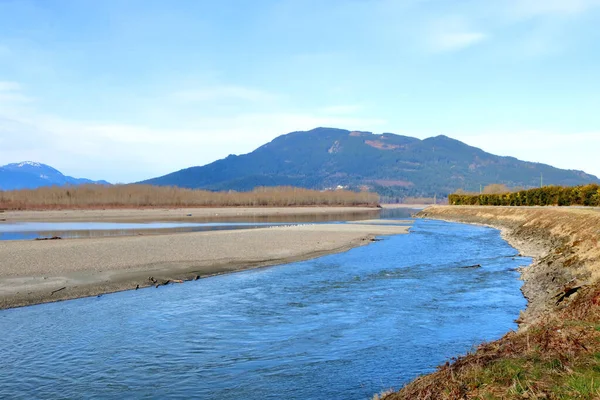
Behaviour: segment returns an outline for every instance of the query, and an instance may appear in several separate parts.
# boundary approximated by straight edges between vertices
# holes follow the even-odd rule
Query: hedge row
[[[483,205],[506,206],[569,206],[573,205],[586,206],[600,206],[600,186],[595,184],[571,187],[552,186],[515,192],[500,194],[485,194],[473,195],[453,194],[449,196],[449,205]]]

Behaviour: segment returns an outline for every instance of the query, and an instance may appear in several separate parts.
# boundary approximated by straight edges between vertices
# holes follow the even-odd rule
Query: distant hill
[[[521,161],[515,158],[497,156],[443,135],[422,140],[416,138],[387,133],[379,135],[370,133],[329,128],[319,128],[308,131],[294,132],[280,136],[250,153],[238,156],[232,155],[204,166],[188,168],[167,175],[141,182],[154,185],[217,190],[248,190],[258,186],[288,185],[319,189],[334,188],[341,186],[352,188],[367,187],[383,195],[396,196],[444,196],[458,189],[479,190],[480,185],[500,183],[513,187],[535,187],[540,185],[540,176],[543,175],[544,184],[575,185],[600,182],[598,178],[580,171],[559,169],[544,164]]]
[[[105,181],[94,181],[87,179],[79,179],[64,175],[57,170],[47,165],[35,162],[26,161],[24,162],[10,164],[0,167],[0,190],[33,189],[40,187],[58,185],[58,186],[69,185],[94,184],[110,184]]]

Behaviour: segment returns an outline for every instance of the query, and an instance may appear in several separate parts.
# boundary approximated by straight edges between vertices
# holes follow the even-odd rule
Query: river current
[[[313,260],[219,276],[181,284],[0,311],[0,398],[44,399],[77,398],[322,399],[366,399],[385,389],[398,388],[418,375],[435,370],[435,366],[472,349],[479,343],[496,339],[517,326],[514,321],[527,304],[520,292],[518,267],[529,264],[531,260],[516,256],[517,251],[508,245],[495,229],[418,219],[408,235],[389,236],[367,246]]]

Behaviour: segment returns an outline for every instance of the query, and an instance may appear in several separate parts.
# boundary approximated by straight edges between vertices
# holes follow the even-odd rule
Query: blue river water
[[[497,229],[426,220],[416,220],[410,234],[384,237],[382,241],[319,259],[213,277],[182,284],[0,311],[0,398],[39,399],[74,398],[321,399],[366,399],[385,389],[398,388],[416,376],[434,370],[436,365],[472,349],[476,344],[498,338],[517,325],[513,322],[527,303],[520,293],[521,282],[515,268],[530,263],[529,259],[516,256],[517,251],[502,240]],[[480,263],[481,268],[463,268]]]
[[[65,239],[71,238],[126,236],[141,234],[152,234],[186,232],[196,232],[220,230],[232,230],[257,228],[273,226],[283,224],[276,222],[204,222],[200,223],[172,222],[130,223],[117,222],[22,222],[8,223],[0,223],[0,241],[7,240],[29,240],[43,238],[60,237]]]

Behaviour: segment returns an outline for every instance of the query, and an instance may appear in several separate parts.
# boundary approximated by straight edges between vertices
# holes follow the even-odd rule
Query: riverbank
[[[528,306],[519,319],[518,332],[510,332],[498,341],[482,345],[474,352],[438,368],[437,372],[418,378],[399,391],[383,397],[388,400],[397,399],[461,399],[466,398],[513,399],[568,399],[572,398],[595,399],[600,397],[600,249],[598,242],[600,235],[600,214],[595,210],[575,208],[486,207],[482,206],[433,206],[420,212],[418,217],[492,226],[501,230],[504,238],[524,255],[534,257],[534,264],[522,270],[523,292],[528,301]]]
[[[313,207],[227,207],[183,208],[135,208],[74,210],[70,209],[37,211],[30,210],[26,211],[8,211],[0,212],[0,221],[5,222],[59,222],[146,222],[177,221],[198,222],[214,220],[249,218],[287,217],[289,216],[300,217],[338,216],[341,218],[352,215],[373,217],[379,213],[380,209],[373,207],[334,207],[317,206]]]
[[[219,231],[145,236],[36,241],[0,241],[0,309],[8,308],[103,294],[113,292],[166,284],[252,268],[281,264],[308,259],[339,252],[370,243],[375,236],[408,233],[408,226],[379,225],[318,224],[316,225],[288,226],[232,231]]]

